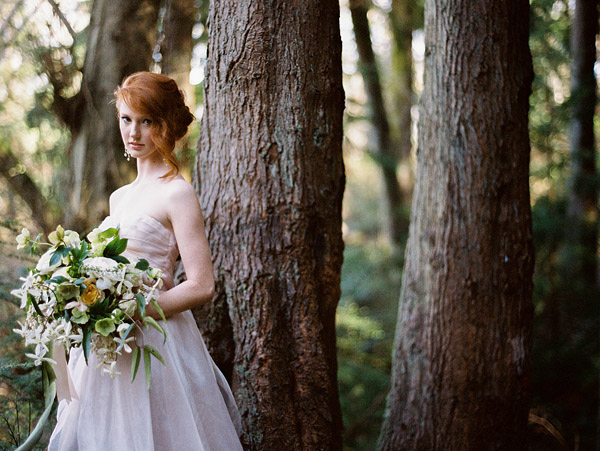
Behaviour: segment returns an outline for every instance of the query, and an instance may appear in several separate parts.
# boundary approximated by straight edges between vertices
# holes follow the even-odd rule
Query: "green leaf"
[[[163,327],[161,327],[155,319],[149,316],[148,316],[144,318],[144,324],[146,325],[150,325],[162,334],[164,339],[163,344],[166,340],[167,336],[167,334]]]
[[[127,245],[127,238],[121,239],[117,236],[106,246],[103,252],[103,257],[113,257],[118,255],[122,253],[126,249]]]
[[[52,266],[53,266],[56,264],[58,264],[61,258],[61,254],[57,251],[56,251],[52,254],[49,265]]]
[[[149,353],[160,361],[163,365],[163,366],[167,366],[166,365],[162,356],[155,348],[149,345],[147,345],[146,344],[145,349],[148,349]]]
[[[29,293],[27,295],[28,303],[30,303],[33,305],[34,309],[39,316],[45,317],[41,311],[37,302],[34,296]]]
[[[127,328],[121,340],[121,342],[117,349],[117,352],[120,352],[123,347],[128,336],[131,331],[135,325],[135,322],[134,322]]]
[[[88,327],[83,328],[83,337],[82,344],[84,356],[86,363],[87,365],[88,363],[88,359],[91,347],[92,329],[92,325],[90,324],[86,326]]]
[[[117,235],[118,235],[118,229],[116,228],[110,228],[105,230],[98,234],[98,238],[103,241],[104,240],[111,238]]]
[[[75,285],[79,285],[84,284],[82,283],[86,280],[84,279],[86,278],[83,277],[79,278],[72,283]]]
[[[135,264],[135,268],[144,271],[148,269],[150,265],[149,265],[148,261],[144,259],[140,259],[136,265]]]
[[[158,312],[162,320],[165,322],[167,321],[163,311],[161,307],[159,305],[157,301],[153,298],[152,299],[151,297],[150,302],[155,308]]]
[[[122,263],[127,264],[131,262],[128,259],[121,255],[117,255],[115,256],[111,256],[110,258],[120,263]]]
[[[144,365],[147,388],[149,390],[150,386],[151,376],[151,356],[149,348],[150,347],[146,345],[144,348]]]
[[[66,277],[62,276],[58,276],[54,277],[45,281],[44,284],[54,283],[59,284],[60,284],[65,282],[69,280]]]
[[[88,249],[89,247],[87,241],[83,240],[82,240],[79,248],[73,248],[71,252],[74,262],[78,262],[78,263],[82,261],[89,255],[89,251]]]
[[[74,249],[70,247],[65,247],[64,245],[60,245],[55,251],[52,255],[50,261],[50,266],[52,266],[59,263],[61,258],[66,256]]]
[[[89,313],[95,315],[100,315],[104,316],[109,305],[111,300],[110,296],[108,296],[100,302],[95,304],[89,308]]]
[[[133,351],[132,359],[131,374],[131,381],[132,383],[135,379],[136,375],[139,368],[140,358],[140,349],[139,347],[135,347]]]
[[[140,294],[138,294],[140,293],[136,294],[136,298],[138,306],[138,308],[142,317],[145,316],[145,309],[146,301],[144,297]]]

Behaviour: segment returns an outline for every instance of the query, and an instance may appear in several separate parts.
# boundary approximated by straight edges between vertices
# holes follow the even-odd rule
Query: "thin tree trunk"
[[[398,248],[401,244],[403,232],[406,228],[403,223],[401,212],[401,206],[403,197],[397,177],[397,153],[394,149],[390,136],[389,121],[384,102],[378,67],[372,47],[369,24],[367,17],[368,8],[365,4],[365,0],[350,0],[350,8],[354,31],[359,57],[359,64],[371,110],[373,128],[375,137],[373,149],[382,171],[385,190],[385,196],[388,218],[388,234],[392,243]]]
[[[161,50],[163,55],[162,68],[162,73],[167,74],[172,77],[176,77],[179,85],[187,80],[187,85],[189,85],[189,79],[190,63],[192,54],[193,46],[192,32],[195,21],[195,13],[194,0],[167,0],[166,5],[167,9],[164,20],[164,31],[165,35]]]
[[[567,186],[568,190],[566,239],[561,260],[561,271],[564,279],[572,289],[570,299],[563,301],[559,307],[562,328],[566,334],[566,343],[574,342],[573,335],[580,332],[573,331],[573,318],[582,317],[582,313],[589,309],[584,306],[597,304],[597,296],[600,280],[597,252],[598,240],[598,177],[596,165],[596,156],[594,126],[594,116],[597,99],[594,66],[596,62],[596,40],[599,29],[598,0],[576,0],[571,29],[571,52],[573,56],[571,68],[571,117],[569,130],[570,150],[570,172]],[[600,410],[597,414],[596,450],[600,450]]]
[[[115,2],[104,0],[94,0],[92,8],[83,73],[80,101],[84,106],[77,123],[69,124],[72,132],[70,201],[65,216],[65,225],[80,230],[89,229],[108,213],[108,198],[111,192],[124,182],[132,179],[134,172],[133,163],[126,164],[123,157],[123,146],[118,129],[114,106],[111,102],[114,90],[126,75],[149,68],[156,34],[156,24],[158,13],[158,0],[126,0]]]
[[[569,223],[567,230],[567,245],[570,249],[566,265],[569,280],[574,276],[588,286],[598,285],[597,245],[598,233],[598,179],[595,158],[594,114],[596,103],[596,81],[594,75],[594,65],[596,61],[596,36],[598,32],[598,0],[576,0],[571,32],[571,49],[573,56],[571,76],[571,87],[572,97],[570,131],[569,129],[571,163],[568,190],[567,212]]]
[[[411,155],[412,144],[411,137],[412,122],[411,111],[414,101],[413,78],[412,35],[415,25],[417,13],[417,7],[412,0],[392,0],[391,10],[389,14],[394,45],[392,56],[392,60],[394,71],[395,82],[392,88],[393,96],[393,102],[396,108],[395,116],[397,127],[397,136],[394,140],[397,144],[397,155],[400,163],[408,161]],[[403,192],[403,202],[409,203],[411,190],[401,185]],[[411,188],[414,181],[411,177],[409,184]]]
[[[516,450],[525,448],[529,395],[533,253],[528,181],[529,146],[527,118],[532,71],[528,42],[528,1],[461,0],[449,3],[443,0],[427,0],[425,10],[426,51],[425,84],[421,105],[417,177],[397,325],[390,394],[379,446],[383,450]]]
[[[34,181],[24,172],[18,171],[19,163],[15,156],[7,149],[0,149],[0,176],[6,180],[11,190],[19,196],[28,205],[32,212],[32,219],[35,220],[45,233],[49,233],[52,229],[53,219],[45,198]]]
[[[344,177],[341,148],[343,100],[338,2],[333,0],[301,2],[225,1],[215,0],[210,11],[208,55],[205,83],[205,110],[197,163],[201,197],[217,280],[216,307],[229,312],[235,345],[232,386],[242,414],[246,447],[253,450],[341,450],[341,413],[338,399],[334,317],[340,293],[340,267],[342,262],[341,211]]]
[[[162,68],[162,73],[175,79],[180,89],[185,92],[186,102],[189,106],[195,105],[195,90],[190,81],[191,60],[194,46],[192,35],[196,14],[195,0],[167,0],[166,5],[167,10],[164,19],[164,39],[161,50],[163,55]],[[192,150],[196,143],[191,142],[190,136],[186,136],[178,145],[178,149],[186,149],[182,152],[177,152],[181,171],[185,177],[191,177],[195,160],[195,154]]]

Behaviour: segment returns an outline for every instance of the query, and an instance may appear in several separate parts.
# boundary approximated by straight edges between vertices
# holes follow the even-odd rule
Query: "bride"
[[[156,348],[166,361],[164,366],[154,360],[150,390],[141,376],[130,382],[131,353],[119,356],[116,369],[121,375],[113,378],[100,372],[92,353],[87,366],[80,349],[70,352],[69,373],[74,389],[70,400],[64,399],[59,404],[57,425],[50,439],[49,450],[141,450],[242,450],[239,440],[240,418],[229,386],[209,355],[190,310],[194,306],[210,301],[214,292],[213,270],[200,207],[193,187],[179,174],[177,160],[173,153],[175,143],[185,135],[193,117],[184,102],[183,94],[172,79],[165,76],[146,72],[138,72],[126,78],[115,93],[119,124],[127,158],[137,159],[137,177],[132,183],[117,190],[110,197],[110,216],[101,224],[101,228],[120,226],[121,236],[129,240],[125,254],[131,261],[143,257],[154,267],[162,269],[164,285],[157,300],[168,319],[166,323],[168,338],[164,343],[161,335],[152,328],[144,332],[142,339]],[[179,254],[188,279],[175,287],[173,281],[173,267]],[[149,305],[146,311],[158,320],[158,313]]]

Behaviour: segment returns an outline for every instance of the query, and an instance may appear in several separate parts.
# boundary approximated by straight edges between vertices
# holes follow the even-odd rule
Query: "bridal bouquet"
[[[26,313],[26,318],[15,331],[25,339],[26,345],[34,345],[34,353],[25,355],[34,359],[37,366],[45,362],[55,363],[51,356],[51,343],[62,345],[67,349],[81,347],[87,364],[91,351],[97,356],[98,366],[113,377],[119,373],[115,371],[116,361],[122,352],[132,353],[131,380],[134,381],[143,355],[147,384],[150,385],[150,364],[152,355],[164,364],[163,358],[156,349],[149,345],[135,342],[143,335],[144,328],[154,327],[166,338],[166,333],[159,323],[145,313],[146,305],[152,304],[164,320],[163,313],[153,296],[162,283],[161,271],[150,267],[147,261],[142,259],[133,264],[122,255],[127,245],[127,239],[120,238],[118,228],[95,229],[87,235],[87,239],[80,239],[78,233],[59,227],[48,236],[50,243],[40,243],[40,234],[32,244],[32,253],[37,246],[46,245],[51,246],[40,258],[35,268],[31,268],[21,287],[11,292],[21,300],[21,307]],[[24,229],[17,239],[18,249],[26,246],[31,241],[28,229]],[[134,332],[136,328],[141,332],[136,340]]]

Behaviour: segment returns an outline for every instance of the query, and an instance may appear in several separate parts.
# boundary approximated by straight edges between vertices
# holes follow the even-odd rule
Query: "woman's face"
[[[156,149],[151,137],[151,128],[152,120],[149,118],[134,111],[125,103],[121,102],[118,106],[119,116],[119,126],[123,142],[130,155],[135,158],[141,158],[146,157],[154,153]]]

